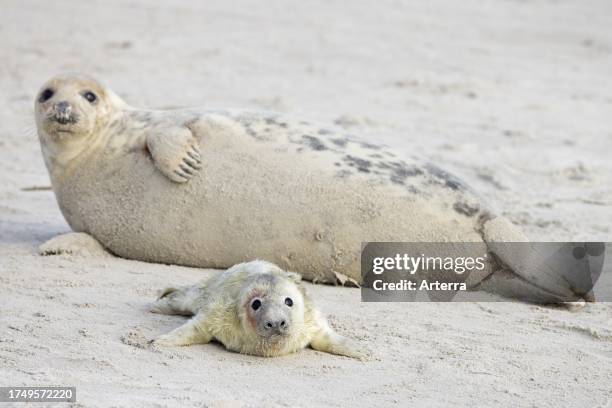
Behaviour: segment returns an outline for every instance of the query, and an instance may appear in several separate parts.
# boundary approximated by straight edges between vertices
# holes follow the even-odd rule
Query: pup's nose
[[[55,111],[58,113],[67,113],[69,114],[71,110],[71,105],[66,101],[62,101],[55,104]]]
[[[265,326],[267,331],[268,330],[273,331],[278,333],[286,331],[288,329],[288,325],[284,319],[280,319],[278,320],[271,320],[267,321]]]
[[[54,109],[56,118],[59,123],[64,124],[69,123],[71,118],[71,105],[66,101],[62,101],[54,104]]]

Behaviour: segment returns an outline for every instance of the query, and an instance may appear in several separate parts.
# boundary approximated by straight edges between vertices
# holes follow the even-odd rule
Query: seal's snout
[[[291,331],[290,322],[289,316],[281,315],[274,313],[275,316],[262,316],[263,318],[260,322],[260,335],[270,340],[282,338],[290,335]]]
[[[76,123],[76,119],[72,112],[72,107],[69,102],[65,101],[57,102],[53,107],[53,111],[52,118],[59,123],[62,124]]]
[[[281,335],[287,332],[289,326],[285,319],[279,319],[275,320],[270,320],[266,321],[265,326],[265,330],[268,331],[272,334],[276,334]]]

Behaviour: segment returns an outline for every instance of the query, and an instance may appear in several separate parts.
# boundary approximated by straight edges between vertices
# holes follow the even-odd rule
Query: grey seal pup
[[[275,265],[264,261],[252,261],[236,265],[223,272],[197,284],[180,288],[166,288],[150,310],[155,313],[182,315],[192,317],[186,323],[170,332],[156,338],[152,343],[157,346],[184,346],[207,343],[214,339],[220,342],[230,351],[266,357],[280,356],[296,352],[308,346],[319,351],[365,360],[369,353],[361,350],[353,341],[336,333],[329,325],[326,318],[316,307],[302,285],[300,274],[284,271]]]

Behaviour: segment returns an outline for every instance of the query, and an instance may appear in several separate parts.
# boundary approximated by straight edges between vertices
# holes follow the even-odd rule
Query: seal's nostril
[[[66,101],[61,101],[55,105],[57,111],[69,111],[71,107],[69,103]]]
[[[72,118],[71,106],[69,102],[65,101],[57,102],[53,107],[55,119],[58,123],[63,124],[67,124],[75,121],[73,117]]]
[[[54,105],[54,108],[56,116],[61,117],[68,117],[71,113],[71,105],[66,101],[62,101]]]
[[[266,325],[267,328],[272,328],[272,326],[273,326],[271,322],[267,322]]]
[[[280,327],[283,328],[285,327],[286,323],[284,320],[280,322]]]

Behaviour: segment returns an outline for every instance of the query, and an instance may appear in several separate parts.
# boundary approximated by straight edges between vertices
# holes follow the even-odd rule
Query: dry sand
[[[134,106],[166,108],[193,105],[271,109],[320,122],[334,122],[346,129],[428,157],[463,177],[503,214],[522,227],[533,240],[609,240],[612,223],[612,86],[612,4],[606,0],[463,1],[437,0],[426,2],[376,1],[240,2],[52,1],[3,0],[0,15],[0,352],[0,385],[76,385],[79,406],[467,406],[612,407],[612,304],[594,304],[577,311],[510,303],[452,304],[361,304],[358,290],[307,285],[338,331],[362,341],[377,354],[373,361],[360,362],[307,350],[287,357],[266,359],[228,353],[217,344],[153,351],[145,341],[180,324],[182,318],[147,314],[147,305],[164,285],[190,283],[215,272],[122,260],[37,256],[37,245],[68,229],[49,190],[34,188],[49,185],[33,126],[33,98],[42,81],[61,71],[82,71],[100,78]]]

